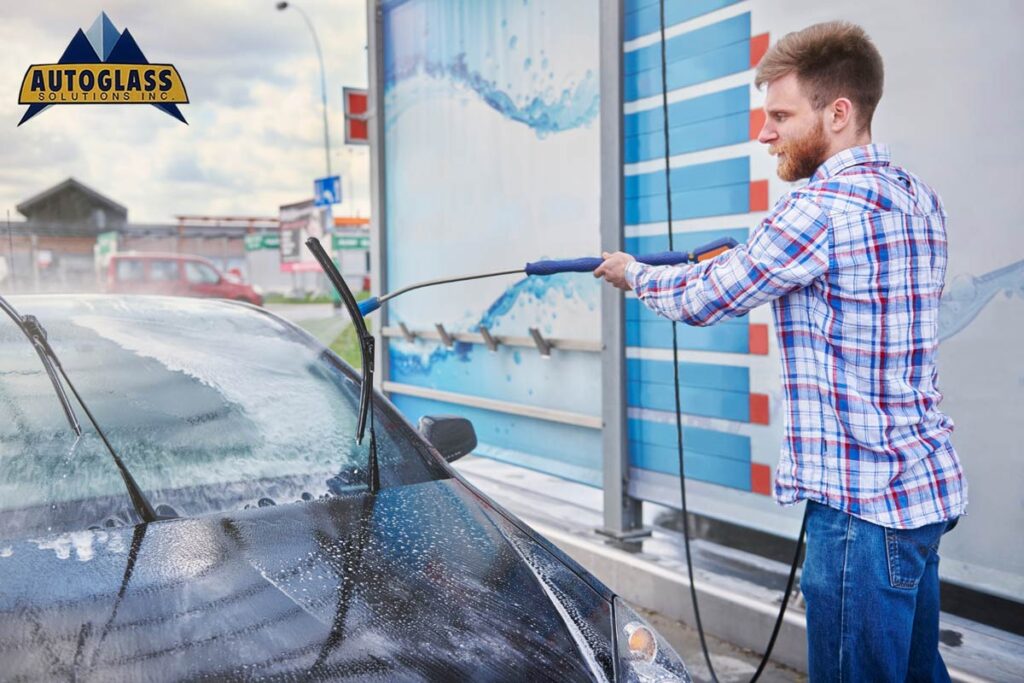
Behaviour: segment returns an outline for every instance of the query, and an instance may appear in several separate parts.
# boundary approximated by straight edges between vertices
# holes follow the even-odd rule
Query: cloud
[[[4,50],[0,57],[0,83],[12,84],[0,100],[0,211],[34,194],[71,175],[128,207],[131,220],[158,222],[182,213],[207,214],[275,215],[279,205],[311,196],[313,179],[325,174],[319,64],[308,28],[295,10],[275,11],[273,1],[193,0],[165,4],[107,0],[102,6],[118,29],[130,28],[149,60],[175,63],[188,89],[190,104],[181,106],[188,127],[147,105],[52,107],[18,129],[16,125],[25,107],[17,105],[16,90],[29,64],[55,61],[77,28],[88,28],[96,14],[59,0],[39,0],[21,5],[0,27]],[[355,196],[361,214],[368,214],[369,199],[366,151],[343,149],[341,86],[365,86],[366,73],[364,0],[302,0],[302,6],[314,22],[325,53],[333,171],[365,177],[343,179],[344,192]]]

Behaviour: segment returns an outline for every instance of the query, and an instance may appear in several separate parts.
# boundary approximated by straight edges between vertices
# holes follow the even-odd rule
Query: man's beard
[[[777,172],[782,181],[791,182],[810,177],[827,158],[828,144],[822,123],[819,119],[815,128],[802,138],[779,146],[774,146],[770,151],[784,155],[778,166]]]

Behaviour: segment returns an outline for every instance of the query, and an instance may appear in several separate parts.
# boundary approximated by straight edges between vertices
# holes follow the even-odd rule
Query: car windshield
[[[358,401],[358,378],[331,353],[306,334],[271,315],[237,304],[155,297],[13,297],[18,312],[37,316],[69,376],[156,511],[187,516],[365,491],[368,438],[358,447],[354,439]],[[135,518],[120,475],[80,406],[73,400],[85,433],[78,439],[72,431],[37,355],[17,327],[6,317],[0,324],[0,537],[131,523]],[[390,411],[379,407],[375,414],[382,487],[401,485],[448,476],[439,462],[410,437],[408,426]]]

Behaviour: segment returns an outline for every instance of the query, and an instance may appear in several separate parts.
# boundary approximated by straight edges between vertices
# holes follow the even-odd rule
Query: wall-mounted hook
[[[416,334],[410,331],[404,322],[399,322],[398,325],[401,332],[406,341],[411,342],[415,341],[416,337]]]
[[[492,336],[487,328],[481,325],[478,329],[488,348],[492,352],[496,352],[498,347],[498,341]]]
[[[529,328],[529,332],[542,357],[546,358],[550,358],[552,346],[550,342],[543,337],[536,327]]]
[[[449,348],[453,348],[454,344],[454,340],[441,323],[435,323],[435,327],[440,336],[442,341],[445,346]]]

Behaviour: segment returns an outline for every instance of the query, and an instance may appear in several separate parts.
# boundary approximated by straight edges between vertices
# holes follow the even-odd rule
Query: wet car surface
[[[17,331],[0,326],[0,634],[0,680],[685,680],[685,670],[664,642],[651,663],[625,661],[620,623],[635,617],[609,590],[554,547],[473,489],[378,395],[375,413],[382,489],[374,495],[366,487],[366,444],[356,446],[352,437],[359,378],[334,355],[285,321],[244,305],[144,297],[14,298],[19,310],[39,316],[67,372],[154,507],[169,519],[142,524],[95,433],[71,433],[41,367]],[[658,678],[666,670],[682,671],[678,678]]]

